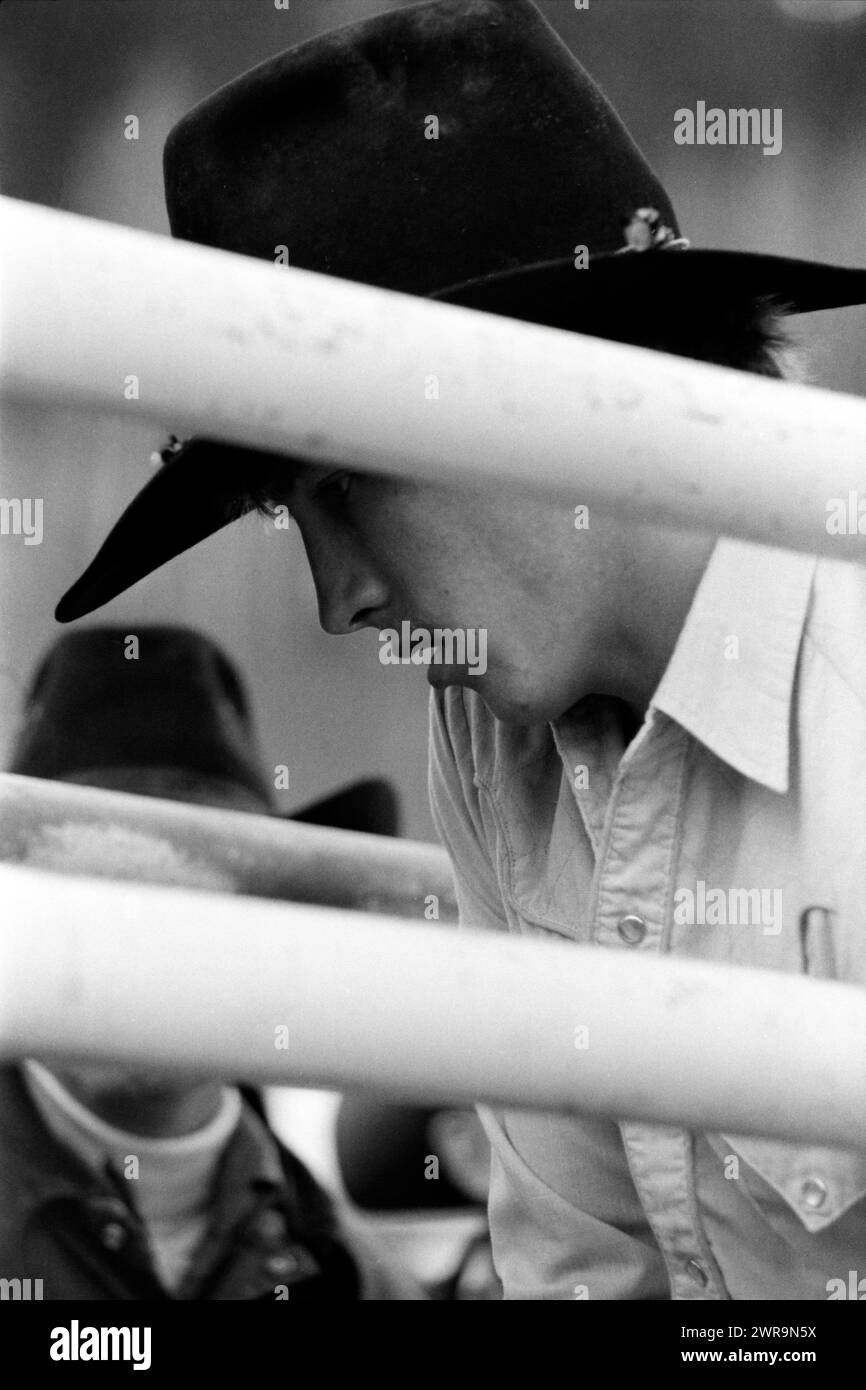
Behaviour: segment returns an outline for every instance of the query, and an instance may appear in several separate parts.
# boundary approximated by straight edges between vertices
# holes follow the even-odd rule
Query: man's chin
[[[426,674],[428,683],[433,687],[439,689],[454,685],[469,685],[469,676],[465,668],[451,666],[435,665],[427,665]]]
[[[495,687],[491,690],[485,675],[472,675],[467,667],[431,665],[427,669],[427,680],[431,687],[438,689],[457,686],[471,690],[478,694],[487,705],[495,717],[504,719],[508,717],[505,712],[507,705],[497,695]],[[503,714],[498,713],[501,707]]]
[[[502,723],[524,726],[530,726],[554,722],[564,714],[574,701],[565,698],[559,701],[540,698],[537,693],[523,694],[509,687],[506,682],[491,677],[489,671],[485,676],[471,677],[463,670],[433,679],[432,674],[427,674],[431,684],[438,688],[448,685],[460,685],[477,693],[493,716]]]
[[[547,723],[556,720],[575,702],[571,695],[560,699],[542,698],[538,691],[520,690],[518,681],[508,679],[506,675],[489,666],[484,673],[475,673],[467,666],[432,664],[427,667],[427,681],[433,688],[442,689],[451,686],[461,686],[478,694],[494,717],[501,722],[526,726]]]

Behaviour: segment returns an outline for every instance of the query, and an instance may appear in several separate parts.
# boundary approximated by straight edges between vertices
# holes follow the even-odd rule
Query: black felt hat
[[[627,298],[639,313],[643,290],[686,299],[709,290],[724,303],[730,293],[775,301],[794,313],[866,302],[866,272],[773,256],[686,248],[667,195],[606,98],[529,0],[432,0],[326,34],[263,63],[204,100],[171,131],[165,149],[166,195],[172,234],[181,238],[272,261],[279,246],[288,246],[292,265],[378,286],[579,331],[600,303]],[[55,616],[65,622],[91,611],[239,514],[237,498],[274,457],[197,438],[174,452],[128,508],[85,573],[60,601]],[[589,269],[575,270],[575,247],[588,247]]]
[[[195,799],[207,788],[211,803],[277,815],[270,781],[266,778],[247,694],[239,672],[221,648],[203,633],[181,625],[135,625],[122,627],[98,626],[64,634],[42,659],[32,679],[7,769],[20,775],[78,782],[180,800]],[[289,818],[331,827],[391,835],[398,833],[398,805],[394,790],[385,780],[373,778],[355,782],[294,812]],[[133,632],[138,646],[129,645]]]
[[[123,627],[100,626],[67,633],[54,644],[38,666],[30,686],[8,768],[13,773],[56,780],[69,779],[124,783],[138,769],[156,769],[177,775],[179,800],[185,782],[211,780],[244,790],[258,810],[273,808],[270,788],[263,774],[247,698],[238,672],[220,648],[204,634],[178,625],[127,625]]]

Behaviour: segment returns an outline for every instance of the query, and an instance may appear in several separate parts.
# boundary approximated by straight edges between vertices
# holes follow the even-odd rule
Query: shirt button
[[[266,1209],[257,1215],[254,1228],[256,1236],[265,1243],[272,1246],[281,1242],[286,1239],[286,1222],[280,1212],[274,1209]]]
[[[618,933],[622,940],[628,944],[633,945],[639,944],[645,937],[647,930],[647,924],[642,918],[636,915],[631,914],[623,917],[617,927]]]
[[[818,1210],[825,1204],[828,1194],[828,1190],[824,1182],[818,1178],[813,1177],[805,1180],[801,1188],[801,1200],[803,1205],[810,1210]]]
[[[686,1270],[692,1280],[701,1287],[705,1288],[709,1282],[709,1278],[706,1270],[701,1263],[693,1259],[686,1264]]]
[[[126,1229],[120,1222],[109,1221],[102,1227],[101,1234],[102,1244],[111,1251],[117,1251],[123,1248],[127,1242],[129,1236]]]
[[[298,1264],[296,1257],[288,1254],[271,1256],[266,1262],[266,1269],[269,1275],[277,1277],[290,1275],[296,1271]]]

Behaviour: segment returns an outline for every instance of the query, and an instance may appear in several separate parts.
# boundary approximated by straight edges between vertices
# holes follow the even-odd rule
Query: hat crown
[[[216,779],[251,792],[267,811],[271,805],[271,790],[263,775],[247,698],[239,673],[216,643],[200,632],[174,625],[136,625],[131,633],[128,627],[101,626],[65,633],[40,663],[31,685],[8,770],[23,775],[59,779],[147,768],[162,768],[197,779]]]
[[[179,237],[275,261],[282,254],[294,266],[427,296],[480,276],[574,255],[575,245],[586,245],[591,255],[613,252],[624,244],[623,226],[636,207],[651,205],[675,231],[675,217],[666,194],[603,94],[529,0],[433,0],[325,34],[264,62],[206,99],[172,129],[165,150],[166,195],[172,233]]]

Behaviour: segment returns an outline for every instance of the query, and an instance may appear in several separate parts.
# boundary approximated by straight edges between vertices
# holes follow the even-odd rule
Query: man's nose
[[[314,575],[318,604],[320,626],[330,635],[345,635],[369,626],[379,627],[378,615],[383,609],[386,598],[386,591],[373,576],[358,573],[345,576],[328,577],[323,583]]]
[[[347,635],[369,626],[376,627],[388,600],[387,587],[364,552],[346,539],[345,543],[307,544],[307,552],[316,591],[320,626],[330,635]]]

